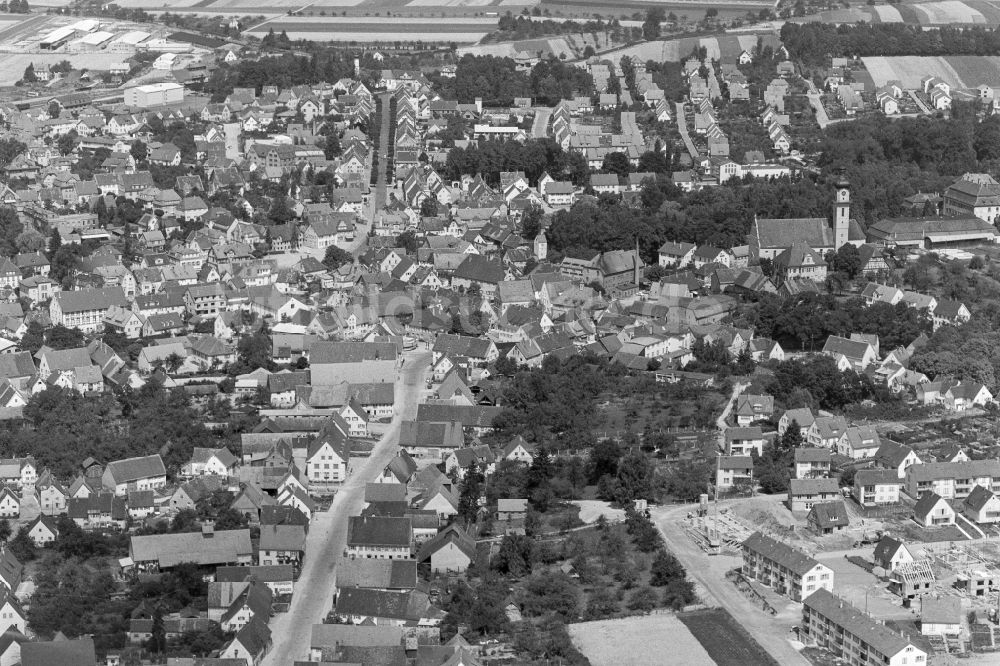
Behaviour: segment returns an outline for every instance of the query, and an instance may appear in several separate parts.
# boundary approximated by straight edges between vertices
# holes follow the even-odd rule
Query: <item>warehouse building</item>
[[[140,44],[145,41],[150,37],[150,32],[136,30],[124,33],[110,43],[106,49],[112,52],[129,54],[134,53],[140,48]]]
[[[138,86],[126,89],[124,95],[124,101],[127,106],[145,108],[184,101],[184,88],[180,84],[167,82]]]
[[[77,52],[92,52],[102,50],[110,41],[114,37],[114,33],[106,31],[97,31],[88,34],[70,43],[69,50]]]
[[[39,48],[43,50],[56,50],[67,44],[71,37],[76,34],[72,27],[62,27],[54,30],[49,33],[42,38],[39,43]]]

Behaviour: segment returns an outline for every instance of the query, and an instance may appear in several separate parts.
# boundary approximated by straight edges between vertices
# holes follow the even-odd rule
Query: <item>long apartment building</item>
[[[995,493],[1000,492],[1000,460],[991,459],[984,460],[918,464],[909,466],[905,473],[904,491],[913,498],[918,498],[929,492],[933,492],[945,499],[964,499],[978,485]]]
[[[746,577],[757,580],[796,601],[801,601],[819,589],[832,590],[834,583],[834,571],[807,554],[787,544],[764,535],[755,531],[742,545],[743,566],[741,571]]]
[[[852,666],[920,666],[927,663],[927,654],[911,642],[903,633],[894,631],[826,589],[820,589],[808,596],[803,603],[803,618],[800,632],[808,639],[829,650]]]

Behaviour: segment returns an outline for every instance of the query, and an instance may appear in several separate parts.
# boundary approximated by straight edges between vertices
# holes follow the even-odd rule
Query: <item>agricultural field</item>
[[[679,614],[679,620],[699,642],[717,666],[744,666],[751,663],[760,666],[778,666],[777,662],[746,632],[725,609],[713,609]]]
[[[819,21],[842,23],[869,22],[878,23],[904,23],[923,26],[968,25],[1000,25],[1000,0],[933,0],[929,2],[910,2],[892,5],[871,5],[824,11],[817,14],[793,20],[797,22]]]
[[[896,80],[901,82],[902,87],[913,89],[920,87],[921,79],[927,76],[936,76],[954,88],[965,89],[974,88],[981,84],[1000,88],[1000,57],[994,56],[899,56],[897,57],[866,57],[862,59],[876,86],[881,86],[890,81]]]
[[[687,57],[697,48],[705,47],[709,57],[724,62],[734,62],[742,51],[754,48],[760,39],[762,43],[776,48],[780,46],[780,41],[777,35],[773,33],[759,34],[723,35],[704,37],[696,37],[648,42],[614,51],[610,56],[617,60],[626,55],[637,56],[643,60],[666,61],[677,62]]]
[[[123,58],[122,54],[100,53],[63,53],[58,52],[38,54],[12,54],[6,53],[0,54],[0,86],[8,86],[13,85],[21,79],[28,64],[32,63],[37,64],[46,63],[53,65],[63,60],[69,61],[75,69],[85,68],[90,70],[101,71],[109,70],[111,64],[121,62]]]
[[[458,57],[468,54],[479,56],[490,55],[498,57],[512,57],[519,52],[536,53],[540,51],[544,54],[574,53],[573,49],[566,37],[557,37],[559,38],[524,40],[509,42],[489,43],[462,47],[457,50]]]
[[[772,0],[743,0],[715,2],[707,2],[703,0],[669,0],[665,2],[654,2],[647,0],[626,0],[618,2],[614,0],[541,0],[541,5],[557,15],[592,17],[596,13],[612,16],[630,16],[635,13],[642,13],[650,7],[662,8],[667,13],[673,13],[680,17],[686,17],[691,20],[700,20],[709,8],[716,8],[720,19],[743,17],[749,12],[756,13],[762,9],[774,10],[776,3]]]
[[[593,666],[618,666],[624,664],[631,666],[654,666],[666,663],[664,655],[670,655],[669,662],[689,666],[714,666],[716,663],[683,623],[672,613],[597,621],[570,624],[567,628],[574,644],[590,661]],[[743,666],[756,662],[746,661]]]
[[[457,18],[448,20],[405,17],[387,17],[379,19],[352,17],[293,16],[280,18],[260,24],[248,30],[247,34],[263,37],[270,29],[277,33],[284,32],[292,39],[347,42],[354,41],[406,41],[421,40],[427,42],[475,42],[498,27],[496,19]]]

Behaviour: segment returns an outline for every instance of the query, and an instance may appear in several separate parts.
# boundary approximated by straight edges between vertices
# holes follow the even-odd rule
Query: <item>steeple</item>
[[[547,255],[547,238],[541,229],[534,239],[533,243],[535,256],[538,261],[542,261],[546,259]]]
[[[841,174],[835,184],[836,192],[833,219],[834,243],[834,250],[837,250],[848,242],[848,238],[850,222],[850,184],[844,176]]]

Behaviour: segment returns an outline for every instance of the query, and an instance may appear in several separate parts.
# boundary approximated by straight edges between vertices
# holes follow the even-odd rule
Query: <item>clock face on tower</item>
[[[837,189],[837,202],[845,202],[849,200],[849,189]]]

